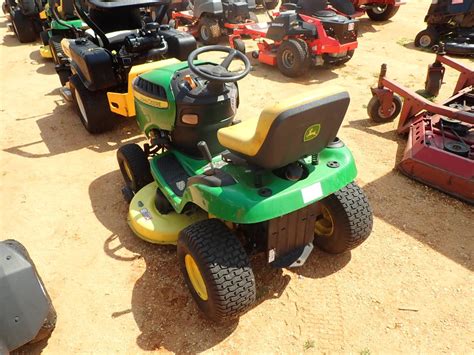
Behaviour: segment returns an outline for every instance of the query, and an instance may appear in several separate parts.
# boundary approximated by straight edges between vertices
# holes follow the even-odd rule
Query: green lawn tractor
[[[59,65],[63,59],[65,55],[61,47],[61,40],[64,38],[76,38],[82,33],[81,30],[85,30],[87,26],[75,13],[73,5],[73,0],[49,0],[45,7],[45,12],[47,19],[43,30],[40,35],[43,44],[40,48],[40,53],[43,58],[49,59],[53,59],[55,65]],[[67,82],[67,77],[60,77],[62,86]]]
[[[86,129],[91,133],[101,133],[112,128],[118,116],[135,117],[134,103],[130,84],[138,74],[163,66],[166,58],[177,58],[184,61],[196,46],[196,41],[192,36],[167,25],[159,25],[165,14],[170,0],[74,0],[74,10],[80,18],[89,28],[76,39],[62,39],[61,46],[64,57],[55,67],[62,82],[66,82],[61,91],[65,99],[73,101],[81,121]],[[153,8],[157,14],[153,22],[145,22],[143,14],[145,8]]]
[[[46,18],[43,9],[45,4],[40,0],[4,0],[2,4],[2,9],[10,23],[10,26],[18,40],[22,43],[34,42],[37,38],[42,29],[42,24]]]
[[[343,253],[361,244],[370,234],[372,227],[372,213],[367,198],[355,182],[356,166],[350,151],[336,136],[349,104],[348,92],[325,88],[323,93],[311,91],[265,108],[259,117],[239,123],[233,120],[240,100],[236,82],[249,74],[250,64],[245,55],[231,48],[220,46],[208,46],[193,51],[186,62],[175,61],[159,69],[138,75],[133,83],[137,123],[150,141],[142,149],[137,143],[121,146],[117,154],[118,163],[125,182],[122,192],[129,203],[128,223],[137,236],[152,243],[177,245],[178,262],[193,298],[207,317],[217,322],[234,319],[250,308],[256,299],[255,279],[248,256],[264,252],[268,263],[277,268],[302,266],[312,250],[313,244],[330,253]],[[220,65],[196,60],[199,54],[210,51],[226,52],[227,56]],[[243,70],[234,73],[228,69],[234,58],[246,64]]]

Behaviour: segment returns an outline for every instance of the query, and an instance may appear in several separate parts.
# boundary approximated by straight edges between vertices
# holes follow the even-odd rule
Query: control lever
[[[211,169],[211,172],[214,172],[214,165],[212,161],[212,157],[206,142],[204,141],[199,141],[197,144],[197,146],[201,153],[204,159],[208,161],[210,165]]]

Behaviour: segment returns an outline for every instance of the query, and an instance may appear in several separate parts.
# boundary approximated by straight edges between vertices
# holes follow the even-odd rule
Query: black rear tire
[[[424,30],[421,31],[416,35],[414,43],[416,47],[428,49],[430,49],[439,42],[439,33],[434,28],[430,27],[429,27]]]
[[[381,111],[381,103],[377,96],[373,96],[369,102],[367,108],[367,112],[369,116],[374,122],[379,123],[384,123],[392,121],[398,116],[401,110],[403,104],[401,99],[398,95],[393,95],[393,100],[391,108],[389,114],[383,114]]]
[[[78,114],[82,123],[88,132],[92,134],[98,134],[110,130],[113,126],[116,119],[116,115],[110,111],[109,104],[106,91],[101,90],[93,91],[88,90],[84,85],[77,74],[75,74],[70,79],[70,87],[74,103]]]
[[[12,18],[12,23],[14,31],[18,39],[22,43],[29,43],[35,41],[37,37],[33,20],[29,17],[25,15],[18,9],[14,11]]]
[[[331,221],[332,229],[325,220],[323,214],[317,217],[316,224],[314,241],[317,246],[326,252],[334,254],[342,253],[355,248],[364,242],[368,237],[372,231],[373,221],[372,211],[367,198],[363,191],[356,183],[352,182],[340,190],[320,201],[321,208],[326,210],[329,214]]]
[[[393,17],[398,11],[399,10],[399,6],[391,5],[381,5],[377,7],[381,10],[367,9],[367,11],[366,11],[369,18],[374,21],[380,22],[382,21],[386,21]]]
[[[222,222],[216,219],[208,219],[193,224],[181,231],[177,247],[178,261],[186,283],[189,288],[194,299],[205,316],[214,321],[228,321],[236,318],[245,312],[255,303],[256,295],[255,278],[247,255],[239,241],[232,231]],[[200,287],[195,287],[189,275],[189,267],[186,263],[189,258],[196,264],[202,282]],[[196,281],[196,276],[191,278]]]
[[[298,77],[307,73],[311,61],[310,61],[308,45],[303,40],[295,39],[289,39],[283,41],[278,49],[277,56],[277,66],[282,74],[289,77]]]
[[[141,147],[136,144],[126,144],[117,150],[117,159],[119,167],[126,185],[133,193],[137,193],[142,188],[153,181],[150,169],[150,165],[147,157]]]
[[[204,44],[209,45],[217,44],[219,42],[221,35],[221,29],[218,20],[214,18],[210,17],[202,17],[199,21],[199,37]]]
[[[41,31],[40,33],[40,37],[41,41],[43,44],[44,45],[49,45],[49,37],[50,39],[48,31]]]
[[[346,15],[353,15],[355,12],[355,8],[353,4],[350,0],[329,0],[329,4],[335,9],[340,12],[341,12]]]

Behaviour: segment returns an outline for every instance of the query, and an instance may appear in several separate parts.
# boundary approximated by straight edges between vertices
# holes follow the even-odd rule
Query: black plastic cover
[[[113,63],[112,58],[108,51],[98,46],[89,40],[83,39],[78,39],[72,42],[71,40],[70,49],[72,60],[71,64],[88,90],[94,91],[116,86],[118,82],[113,69]]]
[[[191,34],[171,28],[168,26],[161,26],[159,30],[158,29],[158,34],[163,36],[166,41],[168,45],[168,50],[167,57],[171,58],[172,57],[176,58],[181,61],[186,61],[189,55],[193,50],[197,48],[197,43],[195,38]]]

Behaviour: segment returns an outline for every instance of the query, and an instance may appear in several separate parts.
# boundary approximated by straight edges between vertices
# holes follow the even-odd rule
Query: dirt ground
[[[149,351],[239,353],[415,353],[474,353],[473,295],[474,208],[406,178],[393,169],[407,141],[395,133],[396,122],[377,126],[368,121],[366,106],[381,63],[387,62],[389,75],[413,89],[422,89],[427,65],[433,61],[434,55],[414,49],[412,39],[424,27],[423,19],[427,6],[427,0],[411,0],[391,21],[381,24],[362,18],[359,46],[353,59],[341,69],[313,69],[307,79],[289,80],[274,69],[254,62],[254,70],[240,83],[241,107],[237,117],[244,120],[257,115],[265,104],[305,90],[323,90],[327,85],[338,84],[350,91],[352,102],[339,134],[355,155],[359,173],[357,181],[366,191],[374,211],[374,229],[366,243],[350,253],[334,256],[315,250],[303,268],[282,271],[270,269],[259,259],[253,260],[257,279],[258,304],[236,323],[218,326],[204,320],[192,299],[178,270],[174,248],[151,245],[136,238],[126,224],[127,206],[120,193],[122,180],[114,157],[118,147],[127,142],[143,142],[142,136],[133,120],[122,123],[109,133],[92,137],[85,131],[72,109],[59,95],[59,82],[52,63],[39,58],[39,43],[20,45],[7,29],[5,18],[0,19],[0,99],[1,239],[14,238],[25,244],[34,260],[51,295],[58,314],[57,327],[49,341],[27,348],[22,352],[69,353],[144,353]],[[453,88],[455,73],[449,71],[441,97],[448,95]]]

